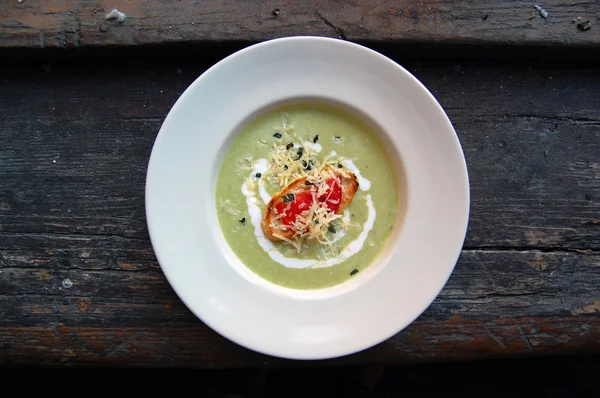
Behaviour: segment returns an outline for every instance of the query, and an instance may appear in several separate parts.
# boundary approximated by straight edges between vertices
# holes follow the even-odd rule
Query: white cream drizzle
[[[271,197],[266,190],[265,186],[265,182],[262,177],[258,179],[259,194],[261,198],[265,205],[268,204],[271,199]],[[262,158],[255,162],[253,170],[254,176],[258,173],[264,174],[268,168],[268,163],[267,159]]]
[[[368,191],[371,186],[371,182],[363,177],[362,176],[360,171],[351,159],[345,159],[340,162],[355,174],[359,183],[359,188],[363,191]],[[332,157],[337,156],[337,152],[334,150],[330,152],[329,156]]]
[[[306,144],[305,145],[312,150],[318,153],[322,152],[322,148],[321,144],[317,143],[310,142],[306,142]],[[297,146],[299,146],[298,144]]]
[[[363,191],[367,191],[369,190],[371,186],[371,182],[363,177],[362,176],[359,169],[356,166],[352,160],[346,159],[340,162],[356,175],[357,179],[359,183],[359,188]]]
[[[254,234],[260,247],[276,262],[288,268],[321,268],[333,266],[346,260],[361,250],[374,224],[376,217],[376,212],[370,195],[366,195],[366,204],[368,208],[368,215],[360,235],[354,240],[346,245],[337,256],[325,260],[307,259],[301,259],[284,256],[275,246],[273,242],[266,237],[261,227],[262,213],[261,204],[257,196],[255,180],[256,180],[256,173],[264,173],[267,169],[268,161],[263,158],[254,162],[252,171],[240,189],[245,196],[249,214],[254,230]],[[364,191],[370,190],[370,181],[362,177],[358,169],[351,160],[343,160],[344,165],[358,176],[360,188]],[[265,205],[270,201],[271,197],[266,190],[264,180],[258,179],[258,193]],[[346,234],[343,230],[334,235],[334,241],[338,241]],[[320,145],[310,143],[314,150],[318,152],[322,149]],[[345,208],[344,217],[348,222],[350,218],[349,210]],[[335,156],[335,150],[330,155]]]

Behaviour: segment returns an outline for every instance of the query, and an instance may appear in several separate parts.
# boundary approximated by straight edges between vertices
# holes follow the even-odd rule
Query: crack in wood
[[[141,237],[126,236],[117,234],[105,233],[107,234],[99,233],[84,233],[70,232],[66,233],[62,232],[11,232],[1,231],[0,236],[35,236],[44,238],[45,237],[51,237],[56,236],[62,238],[70,238],[78,240],[85,240],[103,237],[137,241],[146,242],[150,242],[149,237],[139,238]],[[6,248],[0,247],[0,250],[10,250],[10,248]]]
[[[538,291],[520,293],[522,292],[507,292],[505,293],[495,292],[487,294],[475,294],[469,295],[469,298],[473,300],[505,298],[526,297],[532,297],[539,296],[545,293],[542,289]]]
[[[492,117],[496,117],[519,118],[531,118],[551,120],[566,121],[577,123],[586,123],[593,124],[600,123],[600,119],[592,117],[573,117],[565,115],[538,114],[534,113],[528,114],[493,114],[493,113],[487,116]]]
[[[343,29],[339,27],[336,26],[332,23],[320,13],[317,10],[316,14],[327,26],[334,30],[334,31],[338,36],[338,38],[343,40],[347,40]]]
[[[79,49],[80,48],[81,40],[81,22],[79,18],[78,11],[79,10],[75,10],[74,13],[74,36],[75,34],[74,42],[74,46]]]
[[[575,252],[581,254],[591,254],[600,253],[600,249],[592,248],[579,248],[551,247],[533,245],[529,246],[483,246],[463,246],[462,251],[465,252],[521,252],[544,253],[564,253]]]
[[[38,267],[34,266],[22,266],[16,267],[5,262],[1,265],[0,270],[7,272],[16,271],[28,271],[37,272],[48,269],[59,272],[80,271],[87,273],[92,272],[106,272],[129,273],[127,274],[136,273],[157,272],[162,274],[162,270],[158,264],[158,262],[154,260],[135,260],[135,263],[140,263],[147,262],[151,263],[150,266],[135,268],[133,267],[129,268],[125,268],[121,266],[109,267],[82,267],[78,265],[74,265],[71,263],[67,266],[59,267],[45,268],[41,266]],[[49,262],[56,260],[62,260],[66,258],[57,256],[54,260],[50,258]],[[81,258],[68,258],[72,260],[81,260]],[[118,260],[116,262],[124,262]],[[2,260],[1,255],[0,260]]]
[[[56,43],[57,47],[62,49],[66,49],[66,43],[67,45],[66,36],[66,31],[67,25],[68,24],[64,23],[61,26],[60,32],[58,35],[57,41]]]
[[[533,348],[531,343],[525,332],[520,324],[518,324],[518,329],[523,339],[525,344],[529,351],[533,351]]]
[[[498,337],[487,328],[485,329],[490,337],[497,342],[500,347],[505,350],[508,350],[508,348],[506,344]]]

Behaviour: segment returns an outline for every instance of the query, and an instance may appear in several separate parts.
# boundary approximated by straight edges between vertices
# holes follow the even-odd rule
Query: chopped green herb
[[[282,138],[282,134],[278,132],[274,134],[273,137],[277,138],[278,139]]]
[[[313,143],[317,143],[318,139],[319,139],[319,135],[317,134],[313,139]]]
[[[336,233],[336,229],[332,226],[331,225],[328,227],[328,231],[335,234]]]
[[[308,181],[305,181],[305,185],[307,186],[314,185],[310,182]]]
[[[342,138],[340,136],[336,136],[335,135],[334,139],[338,140]]]
[[[304,160],[303,159],[302,164],[305,169],[305,170],[310,171],[312,169],[312,165],[307,162]]]
[[[295,195],[291,193],[287,195],[288,200],[290,201],[294,201],[295,199]]]
[[[288,203],[290,201],[287,196],[287,195],[283,196],[282,195],[282,199],[284,203]]]
[[[246,218],[244,217],[238,221],[242,224],[244,224],[246,222]]]
[[[339,163],[338,162],[338,166],[337,164],[338,168],[343,168],[343,165]]]
[[[288,168],[288,166],[286,165],[284,165],[284,170],[287,170]]]
[[[261,178],[262,174],[263,173],[256,173],[255,176],[257,178]]]
[[[315,220],[314,222],[315,224],[319,224],[319,220]]]
[[[350,273],[351,277],[352,276],[358,273],[359,271],[357,269],[353,269]]]
[[[292,148],[293,148],[294,144],[290,142],[290,144],[289,142],[286,146],[286,150],[288,150]]]
[[[304,148],[303,147],[299,147],[297,152],[298,158],[295,160],[299,160],[302,157],[304,152]]]

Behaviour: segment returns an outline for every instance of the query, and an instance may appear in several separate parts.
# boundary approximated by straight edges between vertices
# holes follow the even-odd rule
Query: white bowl
[[[459,141],[447,116],[430,92],[405,69],[377,52],[349,42],[319,37],[293,37],[264,42],[239,51],[216,64],[191,84],[175,104],[161,127],[149,161],[146,185],[146,210],[150,237],[158,260],[170,284],[189,309],[205,323],[223,336],[245,347],[274,356],[299,359],[325,359],[357,352],[381,342],[405,328],[427,308],[442,289],[455,266],[465,237],[469,210],[469,187],[466,165]],[[258,111],[299,98],[312,98],[338,103],[358,110],[378,126],[404,181],[405,212],[383,252],[373,264],[350,281],[332,288],[308,291],[286,289],[261,279],[244,266],[227,245],[217,222],[214,190],[219,165],[232,139]]]

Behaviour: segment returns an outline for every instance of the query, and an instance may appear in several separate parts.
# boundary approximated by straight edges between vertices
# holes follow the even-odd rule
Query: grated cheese
[[[282,126],[280,127],[275,127],[274,131],[278,132],[283,133],[289,133],[293,131],[294,130],[294,126],[289,122],[289,117],[287,113],[283,113],[282,116]]]
[[[258,141],[257,142],[257,147],[259,148],[263,148],[267,147],[268,143],[263,139],[262,139]]]
[[[343,161],[343,158],[330,154],[321,162],[318,157],[318,152],[314,150],[313,145],[307,141],[300,140],[300,144],[294,144],[290,148],[289,144],[274,144],[270,152],[268,159],[269,167],[263,176],[272,184],[282,188],[288,185],[297,179],[307,177],[309,183],[316,183],[327,169]],[[339,183],[339,178],[331,171],[327,173],[331,178],[335,178]]]
[[[299,179],[304,178],[313,198],[311,205],[301,204],[300,211],[292,225],[284,225],[281,221],[291,206],[287,205],[280,215],[275,209],[275,214],[271,219],[271,228],[278,232],[273,235],[294,247],[298,253],[310,243],[317,242],[326,246],[333,246],[335,234],[331,233],[331,226],[337,231],[345,231],[351,224],[340,214],[331,213],[326,203],[337,204],[341,201],[329,199],[334,190],[329,188],[327,181],[331,178],[341,188],[341,180],[334,169],[345,160],[333,151],[321,161],[318,157],[321,146],[312,141],[306,141],[296,136],[292,125],[287,114],[283,113],[281,117],[281,126],[274,127],[274,131],[282,135],[272,147],[267,159],[267,169],[262,175],[262,179],[273,185],[282,188]],[[338,137],[335,143],[342,144],[344,138]],[[265,140],[258,140],[257,145],[261,146],[265,145]],[[293,233],[291,240],[283,235],[288,236],[291,229]],[[322,197],[327,194],[325,201],[321,202],[317,199]]]
[[[254,160],[252,156],[246,156],[246,157],[242,159],[238,162],[238,166],[236,170],[239,175],[243,175],[247,174],[248,171],[253,169],[254,165]]]
[[[289,203],[280,215],[275,208],[275,216],[272,217],[270,227],[279,232],[286,233],[291,229],[293,232],[292,239],[282,239],[280,234],[273,234],[277,237],[294,246],[298,252],[313,242],[317,242],[322,245],[328,246],[334,244],[333,234],[330,229],[332,227],[337,231],[346,231],[350,224],[341,214],[337,214],[333,212],[328,208],[327,203],[337,203],[340,201],[328,199],[333,192],[329,187],[327,183],[329,179],[333,178],[335,184],[339,184],[341,188],[341,181],[337,175],[328,167],[319,174],[310,176],[312,200],[310,207],[306,204],[299,205],[299,209],[303,211],[296,215],[294,222],[291,226],[282,224],[280,220],[286,215],[286,211],[291,207]],[[317,200],[322,197],[329,191],[324,201]]]
[[[231,216],[236,217],[240,215],[240,210],[234,209],[233,206],[235,206],[239,203],[228,199],[219,198],[219,203],[221,208],[226,210]]]

